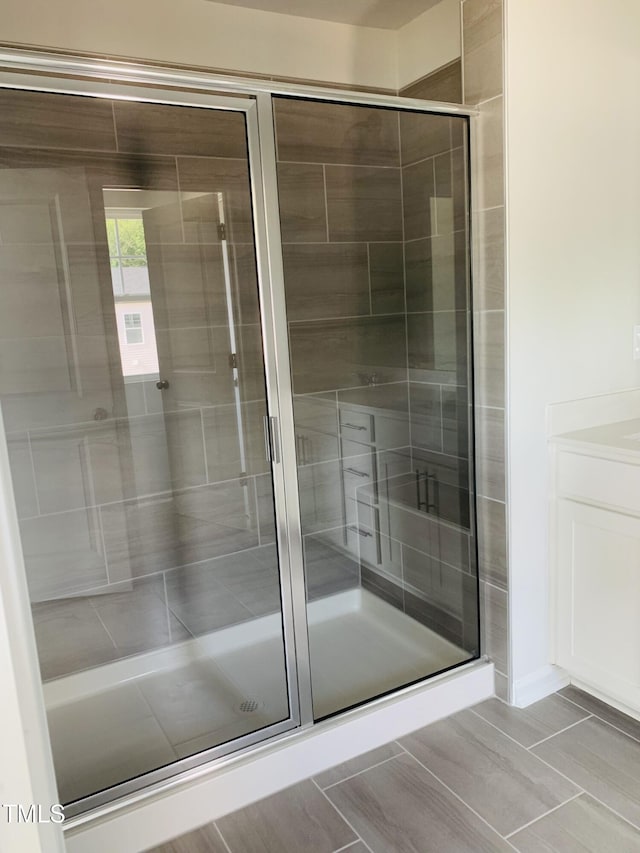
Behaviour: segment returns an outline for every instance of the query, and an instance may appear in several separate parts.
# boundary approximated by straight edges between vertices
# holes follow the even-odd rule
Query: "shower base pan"
[[[43,686],[61,801],[69,802],[200,751],[226,742],[289,717],[279,613],[228,628],[160,650],[139,655],[48,682]],[[323,717],[470,659],[469,654],[363,589],[354,589],[313,602],[309,607],[309,633],[315,717]]]

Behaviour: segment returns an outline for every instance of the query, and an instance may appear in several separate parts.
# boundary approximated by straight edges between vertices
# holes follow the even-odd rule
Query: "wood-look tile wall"
[[[312,555],[324,545],[323,560],[328,561],[332,542],[336,545],[332,580],[324,586],[327,594],[361,582],[358,562],[337,556],[343,551],[345,535],[338,418],[338,403],[360,394],[395,395],[395,387],[406,388],[407,371],[404,302],[402,186],[398,117],[395,112],[277,97],[275,104],[279,196],[286,295],[291,352],[294,401],[298,438],[299,483],[307,586],[312,582],[319,562]]]
[[[400,113],[405,239],[405,280],[407,320],[408,370],[412,469],[423,471],[438,482],[438,505],[428,511],[437,548],[413,542],[413,548],[403,547],[403,579],[405,611],[471,653],[477,650],[476,566],[469,553],[469,383],[470,369],[468,350],[470,320],[468,293],[468,247],[467,144],[465,119],[420,114]],[[447,521],[457,526],[457,530],[445,526]],[[426,544],[430,534],[421,537]]]
[[[494,661],[498,672],[496,687],[502,697],[507,698],[509,670],[508,641],[508,568],[507,559],[505,457],[505,340],[504,241],[505,213],[503,143],[503,0],[462,0],[464,103],[479,106],[478,143],[473,164],[477,190],[473,209],[474,255],[474,286],[476,366],[476,420],[479,550],[485,650]]]
[[[438,525],[433,516],[395,518],[399,539],[391,543],[382,534],[382,548],[405,555],[402,564],[387,560],[380,572],[360,564],[361,585],[455,641],[476,648],[473,567],[469,564],[468,520],[468,297],[466,132],[464,119],[276,98],[276,131],[285,281],[295,399],[303,534],[340,544],[344,529],[338,409],[352,403],[398,415],[407,434],[402,445],[377,445],[378,461],[394,476],[411,475],[396,495],[410,507],[415,503],[415,467],[439,478],[441,517],[462,527],[460,532]],[[353,467],[365,467],[368,450],[355,434],[341,447],[356,455]],[[450,536],[455,537],[459,552],[441,553]]]
[[[462,60],[458,58],[405,87],[399,90],[398,94],[404,97],[453,103],[462,103],[463,98],[462,91]]]

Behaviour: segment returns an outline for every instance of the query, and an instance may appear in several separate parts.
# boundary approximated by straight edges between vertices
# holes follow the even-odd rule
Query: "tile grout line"
[[[87,510],[99,509],[115,507],[124,504],[143,503],[156,500],[167,501],[185,492],[193,492],[197,490],[202,490],[217,486],[239,483],[242,478],[235,477],[228,479],[214,481],[210,483],[203,483],[193,486],[186,486],[167,490],[160,492],[152,492],[129,498],[127,497],[118,500],[97,504],[75,506],[67,509],[58,510],[37,516],[26,516],[20,521],[26,521],[80,512]],[[249,476],[263,476],[263,474]],[[310,463],[314,464],[326,464],[324,463]]]
[[[464,146],[462,145],[458,145],[452,148],[446,148],[441,151],[437,151],[418,160],[408,162],[401,165],[402,169],[410,168],[417,165],[421,165],[425,163],[429,160],[434,160],[439,157],[447,155],[453,155],[454,152],[458,151],[463,152]],[[437,230],[436,233],[429,236],[437,236]],[[434,164],[434,172],[435,170],[435,162]],[[419,238],[422,239],[429,239],[428,238]]]
[[[350,843],[352,845],[359,840],[370,853],[374,853],[369,846],[355,829],[351,823],[340,810],[320,787],[316,781],[311,777],[311,782],[315,785],[325,799],[356,836],[355,841]]]
[[[278,159],[279,163],[290,165],[315,166],[323,166],[345,168],[383,170],[391,171],[400,169],[403,166],[394,164],[390,165],[366,163],[335,162],[323,160],[311,161],[284,159]],[[228,159],[238,160],[241,158],[229,158]],[[203,155],[189,155],[193,157],[201,156]],[[227,159],[225,158],[215,158],[218,159]]]
[[[342,853],[347,851],[354,847],[357,844],[361,842],[364,843],[359,837],[356,841],[348,843],[348,844],[333,851],[333,853]]]
[[[453,796],[480,820],[501,838],[505,837],[472,807],[459,795],[412,753],[399,742],[399,744],[405,753],[436,780]],[[513,847],[511,843],[507,841],[508,844]]]
[[[30,463],[33,485],[34,493],[38,515],[36,517],[42,516],[40,500],[35,467],[35,461],[33,455],[33,451],[31,435],[31,430],[27,429],[26,434]]]
[[[94,602],[90,600],[89,603],[93,609],[100,623],[107,634],[113,645],[115,651],[120,651],[111,633],[106,625],[103,620]]]
[[[634,829],[640,835],[640,824],[635,824],[628,818],[623,815],[614,808],[603,801],[591,792],[585,789],[584,794],[589,797],[590,797],[605,809],[609,811]]]
[[[219,826],[217,821],[213,821],[214,826],[228,853],[232,853],[231,848],[227,842]]]
[[[371,266],[370,243],[368,242],[366,243],[367,259],[367,271],[368,285],[369,307],[369,316],[374,316],[373,312],[372,301],[372,289]]]
[[[182,243],[187,245],[183,204],[183,193],[181,187],[179,161],[177,154],[174,158],[175,163],[174,163],[176,175],[176,188],[178,199],[178,204],[180,219],[180,231],[182,235]]]
[[[640,737],[635,737],[599,715],[595,712],[589,712],[588,709],[578,703],[559,693],[557,693],[558,696],[568,702],[584,711],[588,712],[593,717],[624,735],[628,737],[636,742],[640,743]]]
[[[544,743],[557,735],[561,734],[569,730],[580,723],[585,721],[589,719],[594,715],[588,714],[584,717],[548,736],[536,742],[525,748],[531,750],[540,745]]]
[[[348,240],[330,240],[330,246],[346,246],[350,245],[361,246],[369,242],[386,245],[397,245],[403,242],[401,239],[389,240],[377,240],[352,239]],[[283,240],[282,246],[292,247],[301,246],[313,246],[327,248],[327,240]],[[425,240],[429,237],[422,237],[420,238],[414,238],[414,240]],[[163,245],[182,245],[175,243],[166,243]],[[457,231],[451,233],[462,233],[462,228]],[[212,243],[207,245],[217,245],[216,243]],[[254,244],[241,244],[249,246]],[[191,245],[200,245],[198,244],[188,244]]]
[[[322,166],[324,197],[325,222],[326,224],[326,243],[328,244],[331,242],[330,237],[329,221],[328,204],[328,195],[327,188],[326,171],[325,164],[321,164]]]
[[[118,154],[120,152],[119,145],[117,126],[116,118],[115,113],[115,101],[111,99],[111,109],[113,125],[114,132],[115,150]]]
[[[495,725],[481,716],[471,708],[469,709],[476,717],[484,722],[518,747],[531,755],[574,786],[582,791],[586,791],[580,785],[556,768],[554,767],[539,756],[520,744],[517,740],[504,732]],[[579,723],[585,722],[584,720],[580,720]]]
[[[253,475],[253,488],[256,511],[256,530],[258,538],[258,547],[262,547],[261,524],[260,517],[259,498],[257,490],[257,477]]]
[[[320,786],[324,792],[334,787],[358,776],[370,770],[380,766],[398,757],[399,754],[397,753],[365,768],[328,785],[323,788],[320,783],[316,783]]]
[[[413,434],[411,404],[411,380],[409,362],[409,344],[407,284],[405,201],[404,187],[405,167],[402,162],[402,144],[401,115],[398,111],[397,120],[400,169],[400,198],[402,233],[402,261],[403,295],[404,302],[403,309],[407,396],[407,417],[409,448],[411,468],[413,468]],[[403,612],[406,612],[402,547],[400,549],[401,570],[403,586],[402,590]]]
[[[504,836],[505,840],[509,839],[514,835],[520,832],[560,809],[574,800],[585,795],[585,791],[581,791],[558,805],[550,809],[546,812],[538,817],[524,824],[519,828]]]
[[[205,481],[208,485],[210,483],[208,459],[207,447],[204,422],[204,411],[202,406],[198,409],[200,416],[200,423],[203,446],[203,452]]]
[[[174,642],[172,635],[171,624],[171,618],[172,612],[169,606],[169,601],[166,577],[166,572],[164,571],[162,572],[163,584],[163,588],[164,600],[167,624],[168,635],[169,643],[172,645]]]

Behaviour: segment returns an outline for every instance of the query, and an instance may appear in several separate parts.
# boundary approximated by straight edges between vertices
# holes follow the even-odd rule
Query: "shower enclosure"
[[[473,475],[468,118],[453,109],[391,99],[243,91],[215,93],[11,73],[0,78],[0,401],[24,562],[15,570],[26,573],[60,800],[76,815],[193,767],[328,717],[480,656]]]

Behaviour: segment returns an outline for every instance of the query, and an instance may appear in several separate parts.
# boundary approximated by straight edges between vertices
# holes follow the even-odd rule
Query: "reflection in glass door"
[[[460,117],[279,96],[274,101],[285,290],[291,360],[298,481],[303,541],[314,718],[320,719],[479,656],[478,589],[473,512],[471,392],[467,119]]]
[[[30,123],[0,123],[0,394],[61,802],[97,802],[101,791],[171,765],[188,764],[292,727],[274,513],[274,471],[265,456],[263,422],[269,411],[266,394],[245,112],[9,90],[7,115],[28,111]]]

